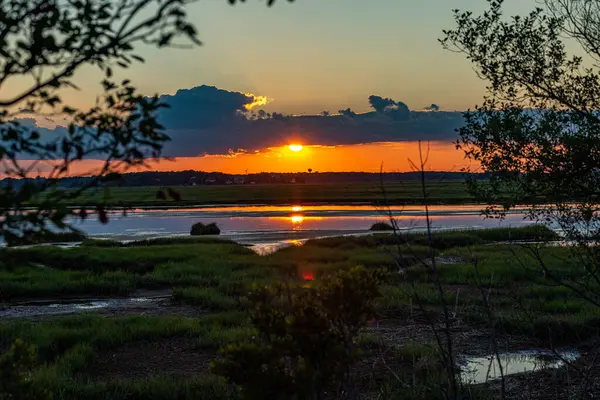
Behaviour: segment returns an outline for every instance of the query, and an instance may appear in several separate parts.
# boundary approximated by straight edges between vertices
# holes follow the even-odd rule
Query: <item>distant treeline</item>
[[[213,185],[272,184],[280,184],[284,183],[293,184],[312,183],[316,184],[329,183],[377,182],[382,179],[386,182],[420,181],[420,172],[387,173],[349,172],[264,173],[241,175],[188,170],[177,172],[145,172],[124,174],[117,180],[105,183],[106,186],[180,186]],[[465,179],[465,174],[461,172],[425,172],[426,180],[430,182],[457,181]],[[92,177],[72,177],[59,180],[59,186],[72,188],[79,187],[90,181]],[[10,185],[17,187],[24,183],[23,179],[18,180],[7,178],[0,182],[0,186]],[[484,179],[486,174],[470,174],[479,179]],[[29,179],[29,181],[44,181],[42,177]]]

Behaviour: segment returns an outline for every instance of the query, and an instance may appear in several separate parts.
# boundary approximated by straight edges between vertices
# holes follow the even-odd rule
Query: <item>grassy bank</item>
[[[357,265],[373,268],[386,268],[394,272],[378,304],[380,322],[364,331],[359,343],[366,360],[357,367],[356,380],[366,398],[436,398],[435,386],[445,379],[429,324],[440,322],[442,304],[436,284],[440,280],[447,303],[451,305],[456,334],[455,350],[460,354],[489,355],[488,322],[482,288],[497,320],[496,326],[506,351],[552,344],[591,348],[600,328],[597,309],[565,288],[553,285],[541,272],[527,247],[506,241],[554,240],[552,231],[532,226],[518,229],[477,230],[436,234],[432,245],[439,276],[426,267],[431,254],[426,236],[417,234],[401,237],[399,242],[391,235],[381,234],[365,237],[332,238],[308,241],[304,246],[287,248],[262,258],[241,245],[209,239],[178,240],[163,239],[122,245],[115,242],[89,241],[74,249],[40,248],[5,250],[1,253],[0,294],[6,304],[23,298],[98,295],[126,295],[141,289],[172,288],[171,313],[163,316],[87,314],[29,320],[4,320],[0,325],[0,345],[5,349],[16,337],[37,345],[39,365],[34,374],[34,381],[46,386],[60,399],[172,399],[235,398],[237,394],[225,382],[209,373],[209,365],[222,345],[247,341],[255,334],[240,303],[250,283],[288,280],[319,279],[327,272]],[[573,281],[586,280],[583,272],[568,260],[569,248],[549,247],[540,249],[547,266]],[[486,387],[469,390],[469,398],[489,398]]]
[[[112,205],[146,207],[175,205],[180,206],[204,204],[299,204],[322,203],[345,204],[359,202],[385,204],[417,204],[422,197],[420,184],[413,182],[385,183],[385,197],[379,183],[315,184],[288,184],[176,186],[171,188],[181,195],[179,202],[171,199],[163,200],[157,198],[157,192],[161,187],[114,187],[89,191],[81,197],[66,203],[73,206],[85,205],[89,206],[104,202]],[[464,182],[456,181],[432,182],[427,184],[428,196],[430,204],[454,204],[473,203],[473,198],[468,192]]]

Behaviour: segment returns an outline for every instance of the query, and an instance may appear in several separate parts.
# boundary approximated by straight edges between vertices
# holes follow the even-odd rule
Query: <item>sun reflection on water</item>
[[[292,215],[290,218],[291,222],[295,225],[297,225],[301,224],[304,220],[304,216],[300,215]]]

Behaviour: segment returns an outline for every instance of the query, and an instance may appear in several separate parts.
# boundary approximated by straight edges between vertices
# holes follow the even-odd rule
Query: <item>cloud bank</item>
[[[229,150],[246,149],[250,151],[285,145],[295,141],[316,145],[330,145],[423,140],[456,140],[456,130],[463,122],[461,112],[424,112],[410,111],[406,104],[374,95],[368,99],[375,111],[359,115],[350,109],[340,110],[340,115],[286,116],[276,113],[269,115],[259,112],[259,119],[251,119],[246,112],[248,104],[266,104],[266,97],[222,90],[207,86],[200,86],[195,88],[178,91],[174,96],[162,96],[161,100],[171,105],[171,109],[164,111],[159,118],[167,128],[172,140],[166,144],[164,151],[166,156],[177,157],[210,154],[227,154]]]
[[[160,110],[158,121],[165,126],[172,140],[164,146],[163,155],[170,157],[189,157],[210,154],[229,154],[231,150],[245,149],[251,151],[286,145],[295,141],[312,145],[333,145],[424,140],[441,141],[454,141],[457,136],[455,131],[463,122],[461,112],[441,112],[436,104],[426,107],[427,112],[410,110],[404,103],[375,95],[370,96],[368,100],[374,111],[360,114],[346,108],[336,115],[324,114],[312,116],[285,116],[278,113],[268,114],[258,109],[267,102],[267,97],[220,89],[210,86],[199,86],[189,89],[181,89],[172,95],[162,95],[160,99],[171,107]],[[58,126],[55,130],[42,128],[38,129],[46,138],[59,136],[65,129]],[[258,111],[254,117],[249,110]],[[27,124],[33,124],[33,120],[26,119]]]

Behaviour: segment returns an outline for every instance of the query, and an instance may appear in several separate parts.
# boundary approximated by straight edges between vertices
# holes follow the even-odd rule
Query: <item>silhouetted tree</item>
[[[484,170],[491,172],[490,180],[473,188],[490,200],[503,198],[506,208],[518,203],[542,200],[562,204],[575,199],[583,201],[582,207],[596,209],[600,198],[600,116],[596,110],[600,109],[600,81],[598,68],[585,64],[583,59],[577,56],[570,57],[565,49],[564,37],[571,37],[591,59],[600,59],[600,39],[594,32],[600,32],[600,14],[584,7],[582,2],[573,0],[546,0],[547,7],[534,10],[529,15],[506,22],[502,17],[502,0],[488,0],[490,9],[481,16],[455,11],[456,29],[444,32],[443,46],[463,52],[473,61],[480,76],[489,81],[488,93],[482,106],[465,114],[465,125],[460,130],[458,145],[469,158],[480,163]],[[599,11],[599,2],[584,2]],[[586,213],[581,209],[581,218]]]
[[[324,117],[328,117],[330,115],[329,111],[322,111],[321,115]]]
[[[24,178],[32,175],[43,164],[48,179],[15,181],[10,180],[0,188],[0,237],[18,237],[29,232],[44,232],[51,228],[68,229],[65,220],[68,216],[86,218],[87,210],[73,210],[64,206],[65,202],[76,198],[89,188],[118,179],[120,173],[134,167],[145,166],[148,158],[159,157],[164,143],[169,139],[164,128],[156,121],[157,112],[165,106],[156,95],[148,97],[137,92],[129,79],[116,79],[113,71],[126,69],[135,63],[144,61],[135,48],[140,43],[160,47],[199,44],[195,28],[187,20],[186,10],[187,0],[99,0],[77,1],[43,0],[13,0],[0,2],[0,163],[4,175],[10,178]],[[83,110],[63,101],[64,90],[77,87],[74,81],[75,73],[84,67],[95,67],[103,73],[96,104],[90,110]],[[76,190],[63,190],[56,183],[69,173],[76,164],[88,157],[103,161],[95,176]],[[36,128],[23,123],[17,118],[24,113],[33,117],[55,117],[68,124],[66,129],[55,137],[42,136]],[[100,221],[107,222],[106,208],[100,204],[96,209]]]
[[[577,243],[570,247],[568,259],[562,260],[563,264],[583,269],[565,278],[564,270],[554,271],[539,254],[539,246],[530,250],[545,278],[570,289],[572,293],[600,308],[600,296],[596,286],[600,281],[600,247],[592,245],[600,236],[600,113],[600,71],[597,63],[600,59],[600,1],[544,0],[546,7],[536,9],[527,15],[508,19],[503,16],[503,0],[488,0],[489,9],[481,15],[455,10],[456,28],[444,32],[441,42],[445,47],[462,52],[473,62],[479,76],[488,81],[488,89],[483,105],[465,115],[465,126],[460,128],[457,146],[489,173],[489,180],[468,182],[472,192],[490,205],[487,212],[500,215],[518,204],[530,204],[528,215],[531,219],[550,224],[561,229],[567,241]],[[587,54],[585,58],[567,53],[566,41],[574,52]]]

